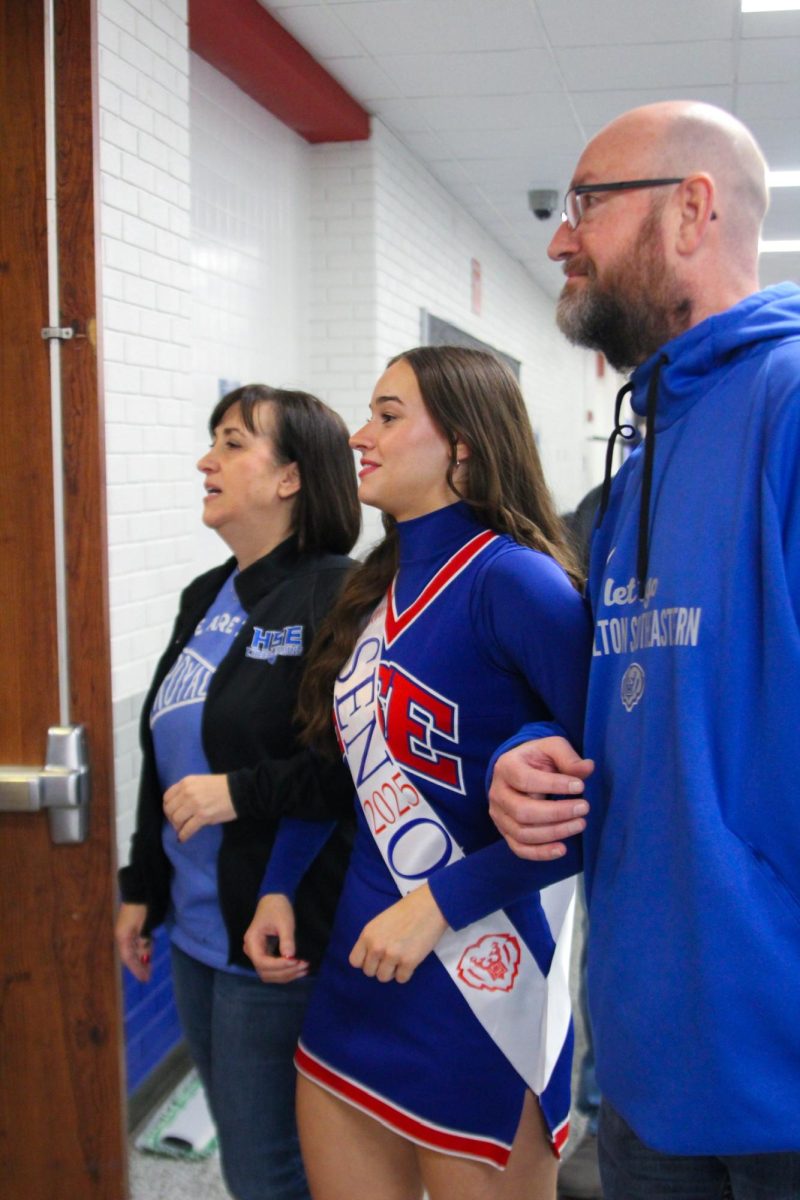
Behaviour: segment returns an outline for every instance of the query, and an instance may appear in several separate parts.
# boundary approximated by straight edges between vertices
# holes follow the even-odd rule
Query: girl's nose
[[[349,444],[352,449],[358,449],[368,444],[369,440],[369,436],[368,432],[369,426],[369,422],[367,422],[353,434],[349,439]]]

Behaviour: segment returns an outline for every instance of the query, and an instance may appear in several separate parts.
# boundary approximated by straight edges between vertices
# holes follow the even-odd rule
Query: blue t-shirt
[[[230,575],[159,688],[149,716],[159,779],[163,792],[187,775],[210,774],[210,767],[202,745],[202,720],[204,703],[215,671],[230,649],[234,639],[247,617],[234,588],[235,572]],[[172,865],[171,910],[167,920],[173,942],[186,953],[209,966],[238,973],[248,973],[228,963],[228,937],[219,905],[217,879],[217,860],[222,837],[221,825],[205,826],[182,844],[170,823],[165,820],[162,833],[163,846]]]

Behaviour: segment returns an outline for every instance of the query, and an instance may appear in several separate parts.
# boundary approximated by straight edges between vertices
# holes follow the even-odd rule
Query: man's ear
[[[285,465],[282,471],[278,486],[278,495],[284,499],[288,499],[297,494],[301,488],[301,480],[298,462],[292,462]]]
[[[696,173],[686,177],[679,187],[679,221],[675,243],[678,254],[689,255],[695,253],[706,235],[711,222],[718,219],[714,210],[715,188],[713,180],[707,173]]]

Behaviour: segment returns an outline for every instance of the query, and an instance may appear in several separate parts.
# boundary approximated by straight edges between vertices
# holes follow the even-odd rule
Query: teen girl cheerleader
[[[544,1200],[555,1195],[557,1151],[566,1136],[572,1039],[567,982],[573,873],[580,868],[575,847],[556,863],[536,864],[515,858],[488,818],[486,773],[493,751],[524,724],[580,737],[590,630],[574,567],[547,491],[520,389],[510,372],[491,354],[451,347],[413,349],[393,360],[374,388],[368,421],[350,440],[360,455],[359,499],[384,511],[385,537],[350,578],[314,645],[302,686],[300,711],[309,739],[323,741],[330,731],[332,695],[336,735],[357,789],[358,831],[334,929],[298,1047],[298,1115],[306,1170],[314,1200],[412,1200],[426,1190],[431,1200]],[[306,968],[294,955],[291,897],[299,862],[272,858],[246,947],[262,977],[291,979]],[[277,937],[281,958],[270,958],[268,939]]]

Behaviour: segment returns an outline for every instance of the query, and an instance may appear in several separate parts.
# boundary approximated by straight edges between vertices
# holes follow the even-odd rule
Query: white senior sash
[[[568,976],[573,917],[574,878],[544,888],[539,895],[555,944],[550,970],[545,976],[511,920],[501,909],[459,931],[448,929],[434,950],[479,1022],[536,1095],[546,1087],[567,1035],[571,1015]],[[334,709],[337,731],[369,829],[401,896],[419,887],[432,872],[465,857],[437,813],[392,757],[380,725],[378,670],[384,646],[385,629],[391,628],[386,641],[395,641],[406,626],[398,629],[393,607],[384,601],[373,615],[336,683]],[[414,607],[416,617],[491,539],[481,535],[481,544],[427,597],[427,588]]]

